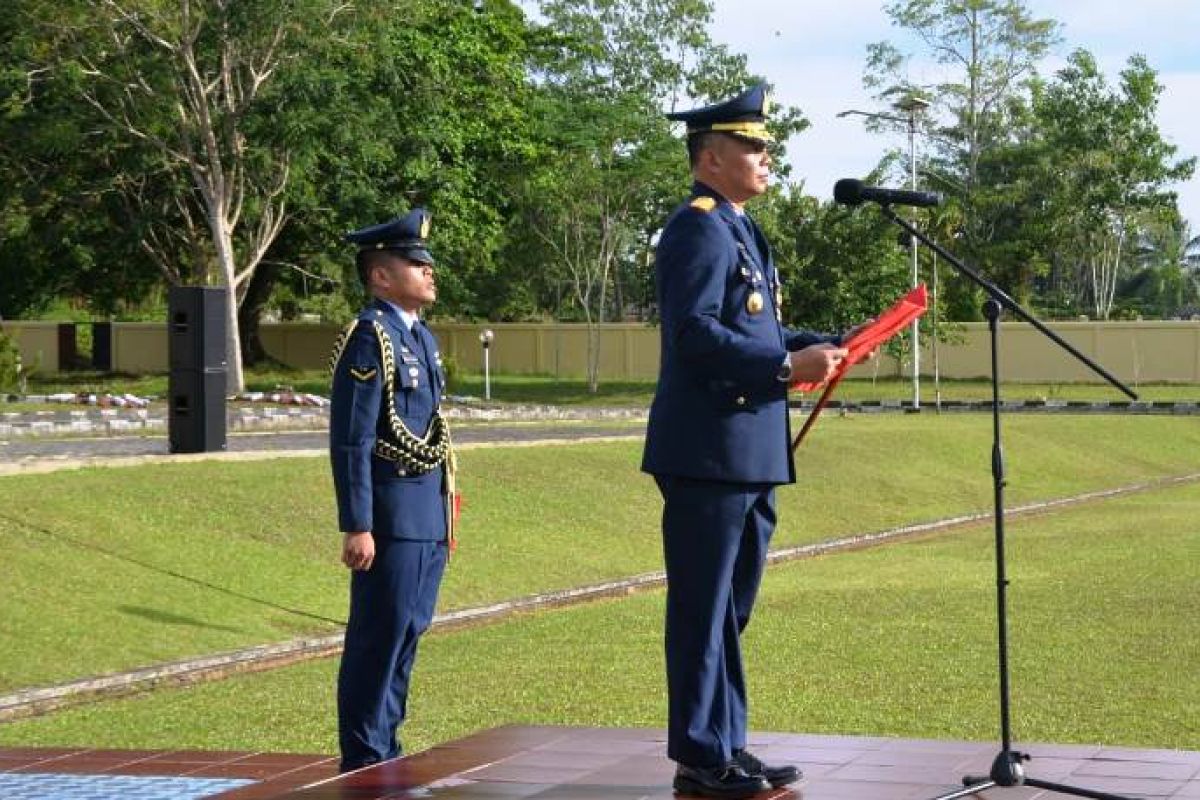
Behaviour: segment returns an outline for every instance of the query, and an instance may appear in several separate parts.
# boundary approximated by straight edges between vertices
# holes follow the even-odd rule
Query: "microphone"
[[[862,181],[848,178],[837,181],[834,187],[834,200],[840,204],[855,206],[867,201],[871,201],[884,205],[898,205],[922,207],[938,206],[943,198],[937,193],[892,189],[864,185]]]

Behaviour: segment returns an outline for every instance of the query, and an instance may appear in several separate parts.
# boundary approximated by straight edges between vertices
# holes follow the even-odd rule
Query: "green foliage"
[[[1034,101],[1045,151],[1053,153],[1054,168],[1039,175],[1048,196],[1045,204],[1056,223],[1050,234],[1058,272],[1075,277],[1077,302],[1097,316],[1106,317],[1114,301],[1120,275],[1135,259],[1138,238],[1158,219],[1177,218],[1174,194],[1167,189],[1168,184],[1189,178],[1194,173],[1196,158],[1174,161],[1177,148],[1163,140],[1154,117],[1162,88],[1152,68],[1138,55],[1130,59],[1117,89],[1110,88],[1090,54],[1078,50],[1053,82]]]
[[[1059,39],[1058,23],[1034,17],[1024,0],[892,0],[885,8],[895,25],[914,34],[926,47],[924,55],[945,66],[944,79],[930,85],[915,85],[909,80],[908,61],[915,53],[903,53],[887,41],[869,45],[864,82],[885,103],[916,94],[930,101],[931,107],[916,118],[925,152],[919,168],[929,186],[953,198],[958,207],[952,236],[958,253],[1020,299],[1027,299],[1030,278],[1046,263],[1026,242],[1025,224],[1038,213],[1036,207],[1007,205],[995,212],[992,193],[1006,194],[994,167],[997,150],[1020,136],[1020,120],[1026,106],[1025,87],[1035,76],[1035,65]],[[978,319],[981,297],[973,282],[951,272],[941,289],[951,320]]]
[[[23,393],[25,386],[27,374],[22,363],[20,353],[14,341],[0,329],[0,393]]]
[[[712,0],[541,0],[536,20],[512,0],[486,2],[275,0],[254,4],[193,3],[185,20],[180,7],[142,0],[97,5],[85,0],[12,0],[0,22],[0,264],[0,316],[41,314],[63,297],[77,298],[92,315],[128,317],[160,304],[167,283],[215,283],[220,252],[209,223],[211,199],[182,155],[204,151],[202,124],[179,121],[186,78],[170,50],[190,23],[199,71],[213,75],[225,51],[239,76],[278,34],[279,60],[250,104],[233,112],[216,102],[212,120],[233,174],[246,179],[232,249],[244,266],[257,258],[255,239],[277,209],[284,224],[243,284],[239,328],[251,334],[243,352],[254,359],[256,322],[269,310],[346,320],[363,301],[344,232],[423,204],[434,212],[432,246],[438,260],[439,302],[430,312],[442,318],[599,320],[649,315],[653,302],[652,253],[656,232],[689,183],[683,146],[662,111],[723,98],[752,81],[745,56],[711,40]],[[925,218],[938,237],[1016,296],[1054,313],[1169,314],[1196,302],[1197,283],[1166,231],[1179,217],[1165,186],[1190,176],[1193,164],[1161,140],[1155,120],[1160,85],[1148,63],[1133,58],[1114,89],[1083,52],[1050,81],[1039,81],[1032,68],[1060,38],[1057,23],[1036,17],[1022,0],[889,0],[885,12],[925,49],[907,54],[886,41],[870,45],[865,80],[885,105],[916,92],[933,103],[919,118],[921,182],[952,200]],[[801,188],[787,187],[755,204],[789,285],[792,320],[816,327],[841,324],[875,310],[899,285],[901,250],[885,229],[803,200]],[[976,318],[980,301],[973,286],[946,271],[940,310],[952,319]],[[770,124],[779,143],[808,126],[799,108],[774,109]],[[938,82],[919,86],[909,79],[908,59],[921,54],[941,63]],[[1117,252],[1121,255],[1101,286],[1089,286],[1088,253]],[[885,156],[878,174],[908,175],[903,152]],[[774,172],[785,180],[792,170],[777,151]],[[869,122],[875,127],[904,127],[900,119]]]
[[[774,244],[775,252],[785,286],[784,315],[790,325],[824,331],[840,331],[874,316],[888,306],[907,289],[911,281],[906,250],[898,246],[895,227],[873,209],[852,209],[795,193],[788,197],[774,190],[761,200],[767,208],[753,210]]]
[[[1162,88],[1153,69],[1140,55],[1130,59],[1116,88],[1110,87],[1092,55],[1077,49],[1064,67],[1048,82],[1035,74],[1034,66],[1059,39],[1058,24],[1034,17],[1024,0],[893,0],[886,9],[895,24],[914,33],[926,46],[926,56],[948,67],[946,80],[921,87],[908,82],[907,55],[886,41],[871,46],[864,81],[885,101],[917,91],[934,104],[919,120],[930,151],[921,167],[930,186],[952,196],[955,220],[940,238],[954,240],[957,252],[1021,301],[1054,315],[1106,317],[1110,312],[1163,314],[1184,304],[1189,288],[1179,268],[1158,266],[1133,277],[1139,249],[1151,229],[1177,215],[1174,196],[1165,187],[1192,176],[1194,159],[1177,159],[1176,149],[1162,139],[1156,122],[1157,100]],[[975,285],[952,273],[942,289],[952,319],[976,319],[981,298]]]

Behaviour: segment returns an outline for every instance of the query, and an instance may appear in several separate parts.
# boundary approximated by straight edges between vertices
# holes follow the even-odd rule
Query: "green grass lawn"
[[[325,458],[256,462],[204,462],[0,477],[0,604],[0,639],[20,645],[0,649],[0,692],[309,634],[334,632],[346,609],[346,574],[338,564],[331,485]],[[465,502],[462,545],[443,587],[442,609],[453,609],[661,569],[660,502],[651,480],[638,472],[640,441],[533,448],[483,448],[461,453]],[[777,546],[804,543],[990,508],[989,419],[983,416],[830,416],[822,420],[800,452],[798,485],[781,489]],[[1013,416],[1006,422],[1011,503],[1021,503],[1197,470],[1200,427],[1192,417]]]
[[[1200,486],[1187,485],[1011,521],[1008,530],[1014,735],[1022,742],[1103,743],[1200,750],[1200,638],[1196,564],[1200,561]],[[985,524],[930,538],[781,565],[769,570],[746,643],[754,730],[998,740],[993,529]],[[654,591],[588,605],[524,615],[495,624],[428,636],[418,660],[405,740],[412,751],[504,723],[663,726],[665,715],[661,649],[662,591]],[[0,725],[0,744],[334,752],[334,658],[221,682],[90,704],[36,719]]]

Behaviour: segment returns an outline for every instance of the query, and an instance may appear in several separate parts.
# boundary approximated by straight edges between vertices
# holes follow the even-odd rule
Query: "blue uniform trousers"
[[[665,643],[669,700],[668,755],[675,762],[699,768],[727,764],[733,751],[746,747],[747,725],[747,697],[739,639],[748,623],[762,577],[769,541],[776,522],[773,484],[727,483],[659,475],[655,477],[664,499],[663,523],[667,592]]]
[[[369,571],[355,571],[352,576],[350,610],[338,680],[337,698],[342,772],[397,757],[402,753],[395,731],[405,718],[408,687],[419,637],[430,626],[434,613],[439,585],[447,560],[446,542],[401,540],[376,537],[376,557]]]

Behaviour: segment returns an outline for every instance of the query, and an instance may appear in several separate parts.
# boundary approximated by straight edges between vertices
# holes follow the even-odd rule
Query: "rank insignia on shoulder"
[[[712,211],[717,206],[717,201],[713,198],[709,196],[697,196],[689,203],[690,207],[708,213]]]
[[[365,367],[352,367],[348,368],[352,377],[363,382],[372,380],[376,375],[378,370],[375,366]]]

